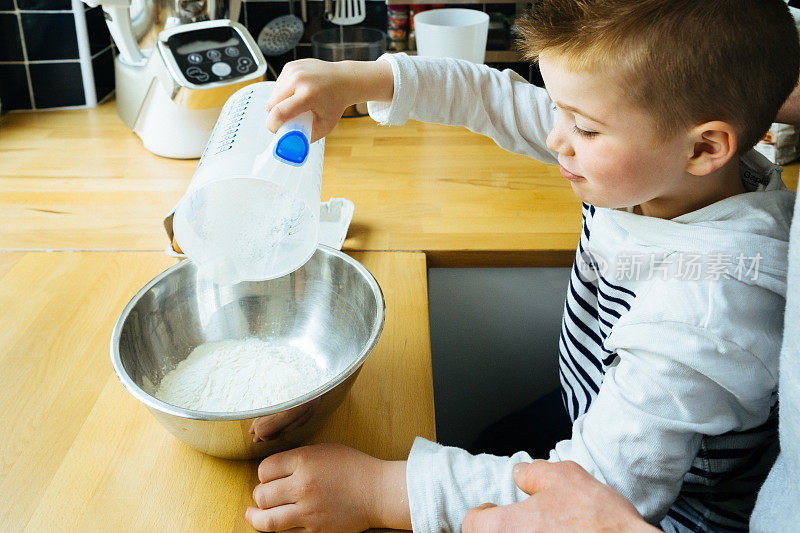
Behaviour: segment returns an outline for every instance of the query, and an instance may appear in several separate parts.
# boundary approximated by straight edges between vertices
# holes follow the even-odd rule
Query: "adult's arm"
[[[798,85],[790,95],[779,111],[775,121],[779,123],[800,125],[800,85]]]
[[[486,503],[469,511],[463,523],[462,533],[509,533],[522,532],[531,533],[557,531],[564,533],[595,532],[638,533],[651,533],[659,530],[646,523],[631,503],[613,489],[599,482],[576,463],[569,461],[553,463],[537,459],[531,463],[520,463],[514,467],[513,475],[516,485],[531,497],[521,502],[503,506]]]

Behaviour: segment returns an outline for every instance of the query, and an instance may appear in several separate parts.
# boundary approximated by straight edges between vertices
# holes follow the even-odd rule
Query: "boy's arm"
[[[519,452],[510,457],[503,457],[486,454],[474,456],[459,448],[439,445],[418,437],[414,443],[406,466],[406,479],[411,520],[414,531],[460,531],[464,519],[470,509],[487,502],[502,505],[522,501],[529,496],[514,484],[513,469],[516,464],[534,460],[527,452]]]
[[[529,83],[513,71],[508,70],[501,72],[486,66],[449,58],[412,57],[402,54],[384,54],[378,61],[391,63],[394,82],[394,89],[391,104],[383,102],[368,102],[371,117],[384,125],[401,125],[409,119],[455,126],[463,126],[477,133],[488,136],[504,149],[532,157],[546,163],[557,163],[556,155],[546,147],[546,139],[555,122],[555,109],[546,91]]]
[[[678,323],[632,325],[618,330],[618,340],[629,348],[617,350],[621,360],[605,374],[603,384],[588,413],[574,421],[572,439],[558,443],[549,461],[573,460],[597,479],[615,489],[631,501],[646,520],[654,524],[663,517],[678,495],[684,478],[698,452],[702,435],[717,435],[758,426],[766,420],[776,379],[750,352]],[[484,455],[473,456],[460,449],[442,446],[417,438],[408,459],[407,482],[412,524],[419,531],[458,531],[468,510],[487,502],[503,505],[521,501],[528,496],[514,485],[511,472],[516,463],[530,461],[529,455],[521,452],[509,458]]]
[[[618,363],[607,370],[601,387],[588,412],[574,421],[571,439],[558,443],[550,456],[551,461],[572,460],[630,500],[647,521],[655,524],[664,517],[681,490],[684,479],[698,453],[703,435],[712,436],[755,428],[767,421],[777,378],[761,360],[736,344],[718,338],[699,328],[685,324],[667,321],[658,323],[633,324],[617,327],[607,339],[608,346],[626,346],[617,349]],[[753,484],[753,496],[759,486]],[[754,432],[754,439],[759,439],[759,432]]]

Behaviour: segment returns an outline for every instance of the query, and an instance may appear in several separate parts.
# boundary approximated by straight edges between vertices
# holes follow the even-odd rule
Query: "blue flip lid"
[[[302,132],[294,130],[286,133],[278,140],[275,146],[274,153],[276,158],[288,164],[295,166],[300,166],[304,164],[308,156],[310,147],[308,139]]]

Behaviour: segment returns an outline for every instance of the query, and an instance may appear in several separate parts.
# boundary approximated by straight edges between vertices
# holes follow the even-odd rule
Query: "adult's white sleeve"
[[[702,435],[719,435],[734,430],[746,430],[764,423],[768,417],[777,378],[768,368],[776,368],[772,362],[763,362],[745,349],[693,326],[665,321],[657,324],[632,324],[616,328],[607,340],[608,344],[626,347],[617,349],[618,362],[608,369],[599,392],[587,413],[574,421],[571,439],[559,442],[549,456],[551,461],[570,460],[577,462],[596,478],[614,488],[631,501],[646,520],[655,524],[662,519],[678,495],[684,478],[699,450]]]
[[[368,110],[371,117],[382,125],[402,125],[409,119],[454,126],[463,126],[474,132],[490,137],[501,147],[512,152],[522,154],[547,163],[557,163],[557,155],[546,147],[546,139],[555,122],[555,111],[546,90],[529,83],[512,70],[500,71],[487,66],[450,58],[412,57],[401,53],[382,55],[379,61],[388,61],[393,69],[394,91],[392,103],[368,102]]]

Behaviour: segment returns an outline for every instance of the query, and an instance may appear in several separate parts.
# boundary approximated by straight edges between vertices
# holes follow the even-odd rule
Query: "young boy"
[[[369,100],[370,115],[383,124],[403,124],[408,118],[461,126],[491,137],[503,148],[557,165],[583,203],[583,225],[565,305],[559,353],[563,401],[573,421],[571,438],[555,444],[550,461],[572,460],[632,501],[644,518],[668,531],[744,531],[760,483],[774,458],[777,370],[782,331],[787,245],[793,197],[780,180],[780,169],[751,151],[798,80],[798,36],[785,4],[774,0],[540,0],[518,24],[526,57],[538,61],[547,90],[534,87],[512,72],[450,59],[385,56],[373,63],[299,61],[286,66],[274,90],[268,127],[273,130],[286,119],[308,109],[315,111],[314,138],[328,134],[348,104]],[[528,497],[513,484],[512,466],[531,457],[523,451],[509,457],[478,455],[417,439],[407,461],[383,462],[337,444],[312,446],[270,456],[262,462],[248,521],[262,530],[357,531],[371,527],[410,528],[422,532],[459,530],[467,510],[486,502],[506,504]]]

